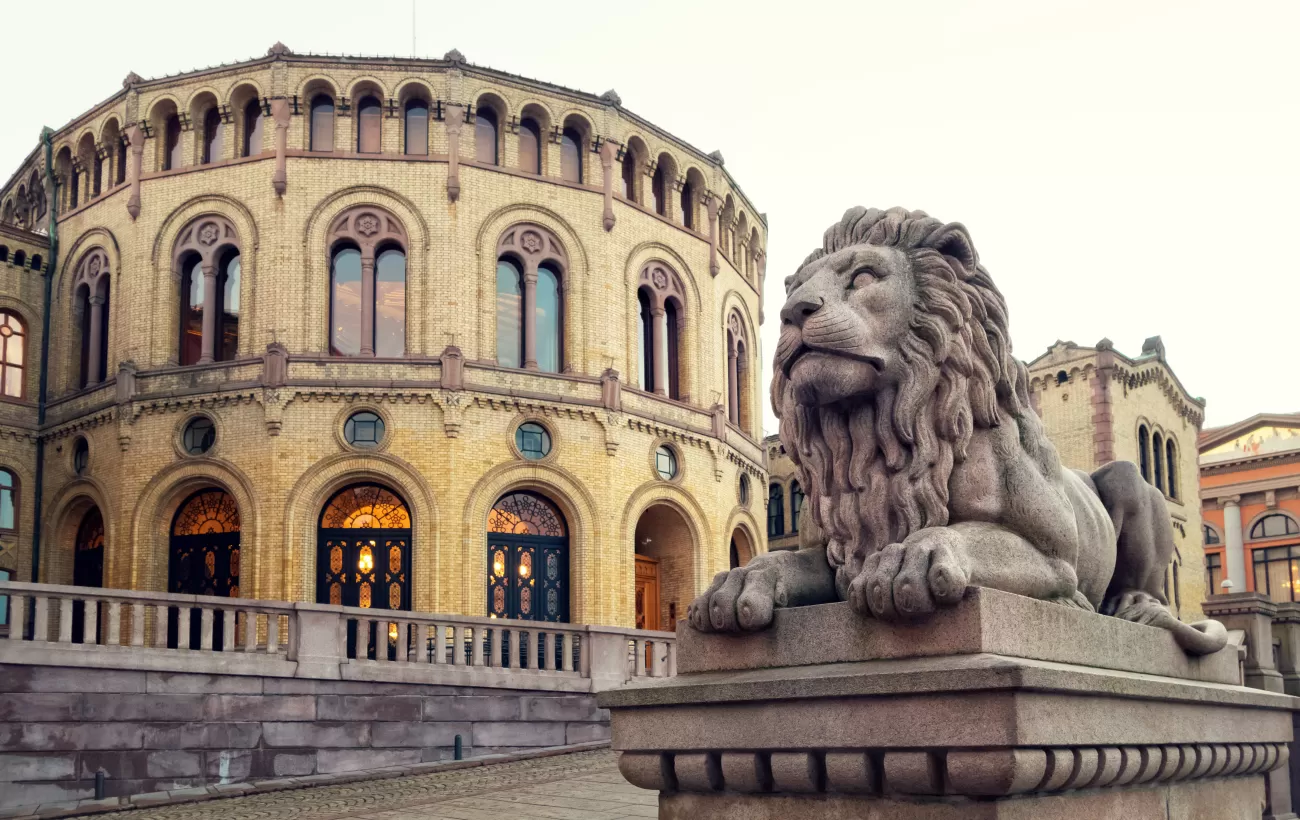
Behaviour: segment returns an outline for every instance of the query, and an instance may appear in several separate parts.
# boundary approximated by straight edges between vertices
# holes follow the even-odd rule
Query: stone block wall
[[[461,736],[466,756],[519,751],[609,738],[609,713],[595,705],[595,696],[411,684],[354,682],[26,666],[0,665],[0,808],[93,797],[95,772],[104,769],[108,797],[263,778],[336,773],[452,758],[456,735]]]

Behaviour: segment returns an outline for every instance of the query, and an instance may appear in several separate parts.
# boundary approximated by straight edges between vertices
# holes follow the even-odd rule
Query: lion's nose
[[[794,324],[801,327],[807,318],[822,308],[824,301],[820,296],[815,299],[809,298],[799,298],[791,299],[782,309],[780,314],[783,324]]]

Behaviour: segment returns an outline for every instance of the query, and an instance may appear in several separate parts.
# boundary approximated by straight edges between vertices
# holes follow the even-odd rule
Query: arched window
[[[31,259],[31,269],[37,271],[41,271],[43,262],[41,254],[34,254]]]
[[[559,372],[563,361],[562,336],[562,290],[560,273],[552,263],[547,262],[540,265],[538,271],[535,323],[537,358],[538,369],[544,372]]]
[[[520,122],[518,147],[519,153],[519,168],[529,173],[541,174],[541,131],[537,121],[531,118],[525,118]]]
[[[784,517],[784,493],[781,485],[774,483],[770,485],[769,492],[767,516],[768,526],[768,538],[775,538],[784,535],[785,530]]]
[[[696,193],[694,183],[688,179],[683,186],[680,198],[680,214],[681,224],[688,229],[694,230],[695,226],[694,213],[694,206]]]
[[[404,153],[410,155],[428,155],[429,112],[428,103],[420,98],[412,98],[405,103],[405,120]]]
[[[205,113],[204,120],[202,163],[206,164],[219,161],[223,158],[225,127],[222,115],[216,107],[212,107]]]
[[[181,145],[181,124],[179,118],[175,113],[166,118],[165,127],[164,170],[170,170],[183,167],[183,159]]]
[[[665,302],[665,319],[666,331],[668,379],[667,390],[670,397],[676,399],[681,399],[680,381],[679,330],[679,311],[675,300],[670,299]]]
[[[1207,524],[1202,524],[1204,546],[1215,545],[1222,543],[1218,534],[1214,528]]]
[[[494,504],[487,521],[487,563],[488,567],[487,608],[489,617],[558,622],[567,622],[569,615],[569,548],[566,522],[560,510],[548,499],[535,493],[515,492],[502,497]],[[556,668],[551,658],[546,658],[545,668]]]
[[[1176,448],[1173,438],[1168,438],[1165,443],[1165,451],[1167,483],[1167,492],[1170,497],[1175,499],[1178,497],[1176,476],[1177,472],[1176,453]]]
[[[1249,538],[1253,540],[1272,538],[1300,534],[1300,527],[1293,518],[1282,514],[1270,514],[1261,518],[1252,525]]]
[[[312,99],[310,111],[310,150],[318,152],[332,152],[334,148],[334,101],[330,95],[322,93],[317,95]]]
[[[476,160],[480,163],[491,165],[498,165],[498,123],[496,111],[489,107],[480,106],[475,114],[475,130]]]
[[[22,250],[17,250],[14,255],[13,260],[14,265],[21,268],[25,266],[26,262],[26,253]]]
[[[1138,429],[1138,453],[1140,473],[1144,480],[1150,482],[1152,478],[1150,470],[1149,455],[1149,434],[1146,425],[1140,425]]]
[[[16,503],[17,481],[15,475],[7,469],[0,469],[0,530],[11,531],[16,529]]]
[[[255,96],[245,105],[244,112],[242,156],[247,157],[258,156],[262,151],[263,145],[264,109]]]
[[[636,157],[631,147],[626,147],[624,153],[621,171],[624,197],[631,202],[636,202],[635,188],[636,163]]]
[[[22,398],[25,391],[24,385],[26,345],[25,325],[17,314],[4,309],[0,314],[0,391],[5,397]]]
[[[108,257],[102,248],[93,248],[84,255],[78,264],[73,280],[74,308],[80,340],[80,354],[78,362],[78,386],[82,388],[100,383],[106,374],[109,331],[108,317],[112,315],[109,304],[110,284]]]
[[[0,245],[0,262],[5,262],[9,261],[9,251],[7,247],[8,246]]]
[[[334,355],[355,356],[361,353],[362,284],[361,253],[359,249],[349,244],[337,246],[331,259],[331,351]]]
[[[522,277],[520,269],[513,260],[506,258],[498,260],[497,271],[496,305],[497,309],[497,363],[504,367],[518,368],[522,366],[523,331],[522,326]]]
[[[654,208],[655,212],[660,215],[666,215],[667,197],[667,190],[666,175],[663,166],[657,166],[652,181],[652,192]]]
[[[79,196],[80,172],[75,166],[69,171],[68,184],[68,193],[69,209],[77,208],[79,201]]]
[[[316,570],[318,603],[396,610],[410,609],[412,519],[407,505],[396,493],[380,485],[365,484],[344,488],[328,502],[322,512],[319,525]],[[350,654],[357,641],[356,628],[350,625],[348,639]],[[376,647],[375,630],[364,638],[372,651]]]
[[[639,322],[639,349],[641,353],[640,360],[639,386],[643,390],[650,392],[654,390],[655,355],[653,344],[654,337],[651,298],[646,288],[640,288],[638,292]]]
[[[1152,434],[1152,447],[1153,483],[1156,488],[1164,492],[1165,488],[1164,477],[1164,460],[1163,456],[1164,450],[1162,437],[1158,432]]]
[[[215,357],[220,361],[233,361],[237,356],[240,310],[240,289],[242,274],[242,260],[238,251],[227,254],[218,277],[218,295],[217,316],[221,324],[219,332],[220,335]]]
[[[561,178],[566,181],[577,183],[582,183],[583,177],[582,136],[577,129],[570,127],[563,129],[561,137]]]
[[[348,210],[335,219],[329,232],[331,246],[330,283],[330,344],[333,355],[399,357],[404,355],[406,323],[405,313],[406,257],[407,238],[404,227],[389,213],[370,206],[359,206]]]
[[[749,346],[744,324],[738,313],[733,311],[728,319],[727,334],[727,375],[728,397],[728,417],[732,424],[743,428],[747,426],[749,418],[748,361]]]
[[[379,100],[376,96],[367,95],[360,100],[357,107],[357,120],[358,124],[357,137],[357,153],[380,153],[382,149],[382,108]]]
[[[93,172],[92,185],[92,196],[96,197],[101,194],[103,185],[103,158],[97,150],[92,161]]]
[[[197,364],[200,360],[202,349],[203,308],[205,299],[201,257],[195,254],[185,258],[182,269],[180,319],[179,364],[183,366]]]
[[[125,184],[127,172],[128,152],[128,144],[126,136],[118,137],[116,148],[116,156],[114,166],[114,185]]]
[[[796,534],[799,530],[799,524],[801,512],[804,501],[804,493],[798,481],[794,481],[791,487],[791,532]]]
[[[1055,380],[1058,385],[1066,383],[1068,381],[1069,377],[1068,373],[1064,370],[1060,370],[1056,375]]]

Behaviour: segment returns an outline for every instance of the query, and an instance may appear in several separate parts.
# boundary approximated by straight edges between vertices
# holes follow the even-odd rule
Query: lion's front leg
[[[796,551],[772,552],[756,556],[745,566],[717,574],[708,590],[691,604],[688,611],[688,621],[695,629],[705,632],[730,632],[758,630],[770,625],[776,608],[828,603],[836,600],[834,574],[823,548],[810,548]]]

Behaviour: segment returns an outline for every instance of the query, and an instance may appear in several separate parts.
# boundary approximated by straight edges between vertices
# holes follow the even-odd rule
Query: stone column
[[[1227,578],[1232,582],[1231,593],[1243,593],[1247,590],[1245,556],[1241,515],[1239,506],[1240,496],[1234,496],[1218,499],[1224,512],[1226,550],[1225,551]],[[1219,594],[1223,590],[1211,590],[1209,594]]]
[[[271,101],[271,115],[275,124],[276,134],[275,150],[276,154],[276,163],[273,178],[273,188],[278,196],[282,196],[287,189],[287,136],[290,125],[290,109],[288,100],[280,97]]]
[[[89,302],[91,313],[89,327],[90,337],[88,347],[87,378],[87,386],[92,386],[99,383],[103,380],[103,374],[100,369],[104,315],[104,297],[96,294],[89,297]]]
[[[705,194],[706,198],[709,226],[709,239],[710,247],[709,268],[712,276],[717,276],[720,269],[718,259],[718,198],[711,194]]]
[[[458,199],[460,191],[459,170],[459,157],[461,132],[464,121],[464,108],[456,105],[448,105],[445,114],[445,118],[448,141],[448,166],[447,189],[449,199],[454,202]]]
[[[522,329],[524,336],[524,369],[538,370],[536,347],[536,308],[538,273],[536,267],[530,263],[523,276],[524,287]]]
[[[652,348],[654,352],[653,366],[654,394],[668,396],[668,352],[666,310],[663,306],[656,306],[651,309],[652,317]]]
[[[614,177],[613,167],[617,149],[614,143],[606,139],[600,145],[600,159],[602,167],[604,196],[603,225],[606,231],[611,231],[615,224],[615,218],[612,206]]]
[[[733,344],[728,350],[728,418],[739,427],[739,369],[737,352]]]
[[[130,192],[127,204],[127,210],[133,220],[139,217],[141,209],[141,188],[142,162],[144,150],[144,138],[142,128],[138,125],[132,125],[126,131],[129,142],[130,159],[128,169],[128,183],[130,187]]]
[[[361,339],[360,355],[373,357],[375,353],[374,328],[375,300],[375,261],[372,250],[362,254],[361,260],[362,272],[362,296]]]
[[[198,363],[203,364],[214,361],[215,338],[216,332],[216,305],[217,301],[216,282],[216,269],[214,264],[204,264],[202,268],[204,284],[203,314],[202,321],[201,353]]]

